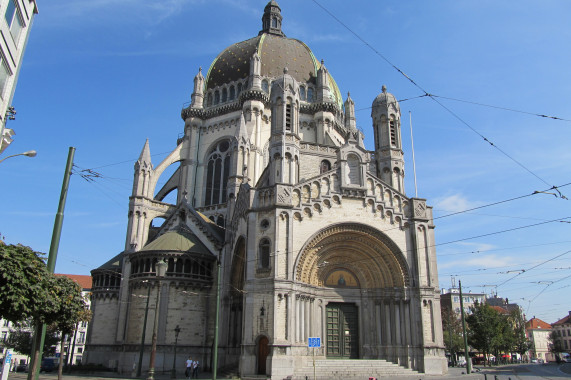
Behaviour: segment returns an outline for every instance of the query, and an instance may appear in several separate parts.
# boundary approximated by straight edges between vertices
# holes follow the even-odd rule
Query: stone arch
[[[332,271],[343,269],[355,274],[361,288],[370,289],[404,287],[410,286],[410,271],[404,255],[396,244],[382,232],[372,227],[356,223],[343,223],[330,226],[319,231],[310,238],[301,250],[295,265],[295,272],[296,280],[313,286],[323,287],[327,278]]]

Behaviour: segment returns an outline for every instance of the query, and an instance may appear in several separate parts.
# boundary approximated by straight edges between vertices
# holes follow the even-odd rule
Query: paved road
[[[478,367],[479,371],[475,371],[469,375],[465,374],[465,368],[450,368],[447,376],[434,376],[420,375],[412,377],[400,377],[394,380],[487,380],[556,380],[571,379],[571,363],[567,363],[562,365],[550,364],[526,364],[510,365],[491,368],[486,368]],[[64,375],[64,380],[90,380],[129,379],[129,377],[122,377],[111,374],[105,377],[74,375]],[[20,373],[10,373],[8,380],[26,380],[28,374]],[[42,374],[39,376],[39,380],[57,380],[57,373]],[[154,377],[158,380],[165,380],[170,379],[170,374],[159,374]],[[201,373],[199,378],[204,379],[212,378],[210,373]],[[178,379],[184,379],[182,376]]]

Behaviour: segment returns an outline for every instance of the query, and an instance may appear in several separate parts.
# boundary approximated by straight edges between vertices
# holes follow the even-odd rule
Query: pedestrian
[[[194,378],[198,378],[199,362],[198,360],[194,361],[193,360],[192,367],[193,365],[192,372],[192,377]]]
[[[192,372],[192,364],[193,362],[191,357],[189,356],[190,357],[186,360],[186,364],[185,377],[189,380]]]

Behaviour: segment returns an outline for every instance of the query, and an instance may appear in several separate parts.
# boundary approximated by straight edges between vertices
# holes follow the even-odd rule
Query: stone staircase
[[[419,372],[406,368],[385,360],[321,360],[315,360],[315,380],[341,380],[352,379],[367,380],[371,377],[388,379],[398,377],[413,377],[419,375]],[[294,375],[288,378],[288,380],[314,380],[314,373],[313,362],[310,360],[307,365],[296,370]]]

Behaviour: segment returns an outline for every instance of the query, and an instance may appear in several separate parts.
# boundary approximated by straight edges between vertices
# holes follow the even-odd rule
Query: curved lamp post
[[[171,373],[171,379],[176,379],[176,361],[177,349],[178,337],[181,330],[178,324],[174,330],[175,334],[174,354],[173,361],[173,367]]]
[[[156,262],[156,274],[158,283],[157,290],[157,299],[155,307],[155,316],[153,328],[152,341],[152,346],[151,350],[149,368],[147,380],[154,380],[155,368],[156,349],[157,341],[157,334],[159,318],[159,308],[161,291],[162,279],[166,272],[167,267],[167,263],[163,260]]]
[[[35,157],[37,154],[38,153],[34,150],[30,150],[22,153],[11,155],[4,158],[0,159],[0,163],[5,160],[12,157],[19,156]]]

